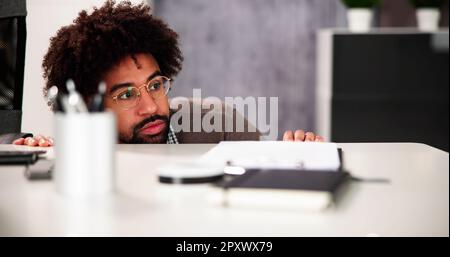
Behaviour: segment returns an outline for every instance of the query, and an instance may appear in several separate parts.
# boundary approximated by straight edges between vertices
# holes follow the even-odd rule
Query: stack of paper
[[[201,161],[210,163],[227,164],[231,166],[237,166],[245,168],[260,169],[290,169],[317,170],[338,171],[340,167],[340,162],[337,145],[335,143],[295,142],[273,141],[235,141],[233,142],[228,141],[220,143],[201,157]]]

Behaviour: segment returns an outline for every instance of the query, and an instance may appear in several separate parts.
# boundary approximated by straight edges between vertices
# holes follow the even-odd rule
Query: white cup
[[[56,130],[55,137],[55,163],[54,176],[57,192],[69,197],[80,198],[102,196],[112,193],[114,189],[115,145],[117,140],[115,117],[113,113],[109,112],[93,113],[56,114],[55,121]]]

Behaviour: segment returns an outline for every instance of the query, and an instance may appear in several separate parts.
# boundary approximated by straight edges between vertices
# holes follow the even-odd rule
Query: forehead
[[[136,83],[134,84],[144,83],[148,76],[156,71],[159,71],[160,69],[155,59],[152,55],[148,54],[136,54],[132,56],[130,55],[124,58],[116,65],[111,68],[105,75],[104,79],[108,87],[118,83]]]

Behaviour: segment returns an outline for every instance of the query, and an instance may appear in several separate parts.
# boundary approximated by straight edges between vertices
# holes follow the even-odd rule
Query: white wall
[[[27,0],[27,41],[26,46],[25,69],[23,104],[22,131],[53,136],[53,115],[47,105],[43,95],[43,88],[45,83],[43,78],[42,63],[43,58],[49,46],[49,41],[52,36],[56,35],[57,30],[61,27],[70,24],[76,18],[78,13],[84,9],[92,9],[93,6],[99,6],[103,4],[104,0]],[[143,1],[134,0],[130,2],[139,3]]]

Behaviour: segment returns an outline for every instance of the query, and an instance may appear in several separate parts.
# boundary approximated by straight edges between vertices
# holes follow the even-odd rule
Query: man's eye
[[[160,89],[162,86],[162,82],[158,81],[154,81],[156,82],[152,82],[150,86],[150,90],[156,91]]]
[[[118,99],[121,100],[129,100],[135,97],[135,94],[132,89],[130,89],[128,90],[123,92],[118,95]]]

